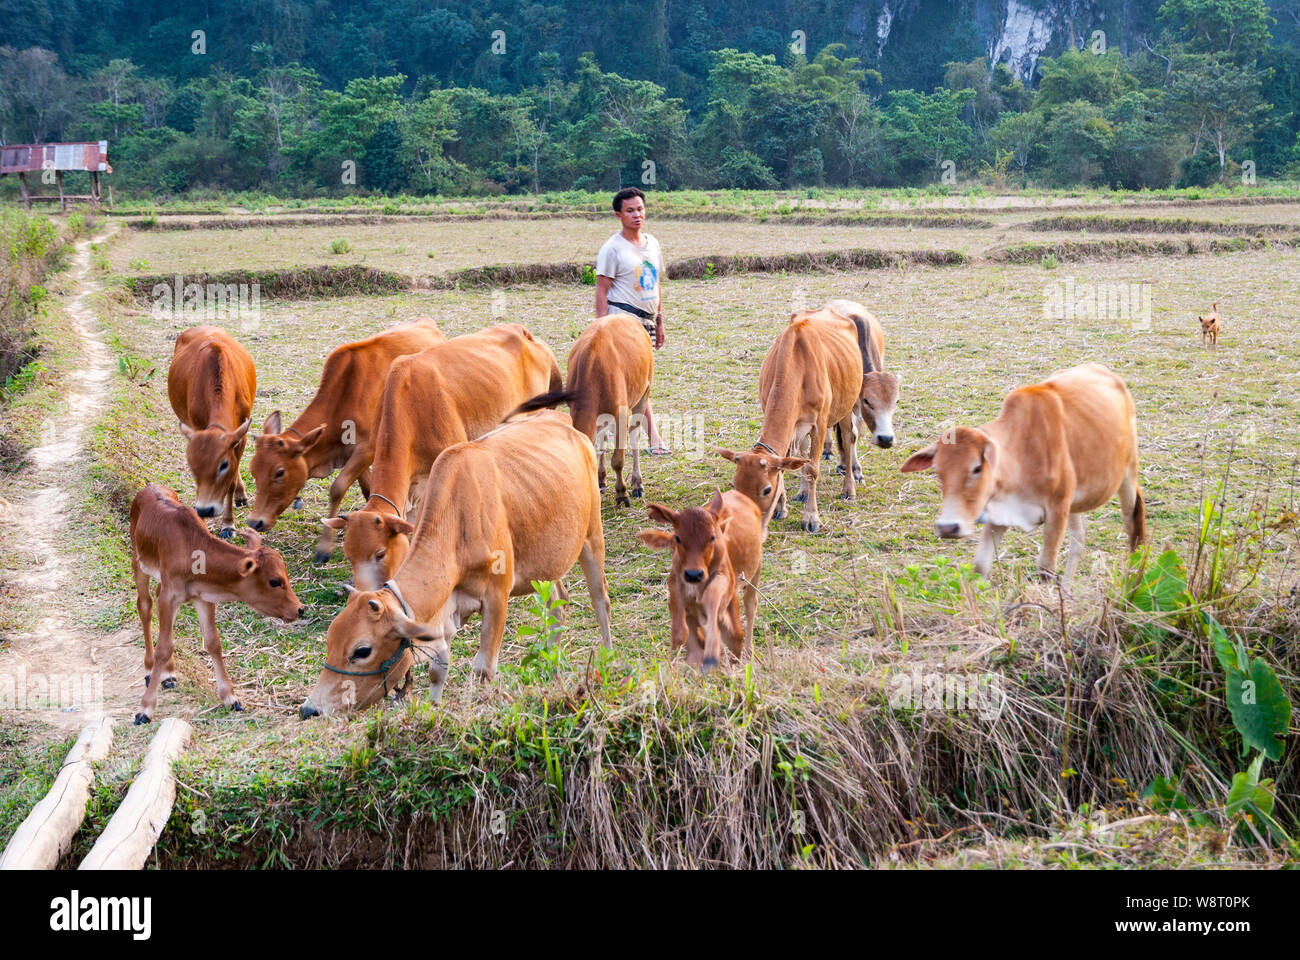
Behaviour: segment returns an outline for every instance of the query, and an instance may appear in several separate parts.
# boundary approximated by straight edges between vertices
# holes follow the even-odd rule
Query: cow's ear
[[[322,518],[322,523],[329,528],[336,530],[344,530],[349,516],[346,512],[333,517]]]
[[[728,449],[720,448],[715,448],[716,453],[725,459],[734,463],[738,461],[738,454],[735,452]]]
[[[273,412],[267,418],[264,423],[262,431],[264,435],[275,435],[281,433],[281,415],[279,409]]]
[[[648,506],[648,516],[651,521],[675,526],[678,518],[678,513],[659,503],[653,503]]]
[[[674,535],[664,531],[653,529],[646,529],[638,532],[635,536],[646,546],[653,549],[671,549]]]
[[[937,452],[937,444],[933,444],[912,455],[900,468],[901,472],[918,472],[932,468],[934,459]]]
[[[258,568],[258,563],[256,559],[252,557],[244,557],[240,564],[239,568],[241,577],[247,577],[253,574]]]
[[[723,500],[720,491],[715,487],[714,493],[707,507],[708,511],[716,518],[721,512],[723,508]]]
[[[781,459],[778,463],[779,468],[783,470],[798,470],[808,464],[808,459],[804,458],[794,458],[786,457]]]
[[[311,449],[322,437],[326,425],[323,424],[308,432],[302,439],[300,444],[301,452],[305,452]]]
[[[985,444],[982,451],[982,455],[985,463],[990,471],[995,470],[997,461],[997,446],[995,442],[990,439]]]
[[[180,431],[187,440],[193,437],[195,431],[185,423],[178,421]]]
[[[413,619],[400,612],[394,612],[394,632],[399,636],[414,640],[428,642],[435,642],[442,639],[441,635],[435,633],[433,626]]]
[[[388,516],[384,519],[391,533],[401,535],[412,535],[415,529],[414,525],[407,521],[397,517]]]
[[[241,426],[235,430],[233,434],[229,435],[229,441],[232,445],[242,439],[248,431],[251,425],[251,418],[245,420]]]

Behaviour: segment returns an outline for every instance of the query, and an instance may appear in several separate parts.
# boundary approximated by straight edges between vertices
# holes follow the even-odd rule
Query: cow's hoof
[[[330,552],[320,551],[319,550],[315,552],[313,559],[317,565],[323,565],[329,562],[331,556]]]
[[[643,496],[643,488],[639,487],[631,489],[630,494],[632,498],[641,499]]]
[[[786,515],[786,510],[777,508],[772,515],[773,519],[784,519]]]
[[[799,492],[791,498],[796,502],[803,503],[801,502],[806,502],[807,498],[806,494],[802,492]]]
[[[233,538],[234,532],[233,526],[226,527],[224,525],[219,532],[219,536],[223,539],[229,540]]]
[[[861,471],[855,471],[853,475],[856,483],[861,484],[864,482],[864,477]]]
[[[711,670],[717,668],[718,662],[715,657],[705,657],[701,664],[701,670],[703,673],[707,673]]]
[[[144,682],[147,689],[150,683],[151,675],[147,673],[144,678]]]
[[[134,725],[139,725],[151,723],[151,718],[147,713],[141,712],[137,712],[134,717]]]
[[[801,521],[801,528],[807,532],[816,533],[819,528],[819,523],[815,520],[808,520],[806,519]]]
[[[848,501],[856,501],[856,494],[851,494],[843,492],[839,495],[841,499]]]
[[[822,454],[822,459],[827,460],[832,460],[832,452],[824,450]]]
[[[177,685],[175,677],[166,677],[161,682],[161,689],[174,689]]]
[[[617,495],[615,498],[615,502],[616,506],[623,506],[630,507],[631,503],[630,498],[626,495]]]
[[[237,507],[246,507],[248,502],[246,496],[240,497],[237,496],[234,500],[234,505]]]
[[[292,506],[294,510],[299,510],[303,509],[303,503],[301,497],[295,499]]]
[[[842,464],[836,464],[834,472],[837,475],[842,475],[844,472]]]
[[[242,712],[242,707],[241,703],[237,699],[229,705],[229,709],[234,712]]]

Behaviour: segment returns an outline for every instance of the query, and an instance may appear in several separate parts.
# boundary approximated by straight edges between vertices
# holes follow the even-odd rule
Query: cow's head
[[[344,531],[343,545],[345,554],[353,570],[356,587],[361,590],[376,590],[399,569],[410,548],[410,536],[415,529],[412,524],[394,515],[365,510],[342,514],[322,521],[327,527]]]
[[[757,503],[761,514],[766,522],[780,488],[782,471],[800,469],[809,462],[804,458],[778,457],[765,450],[739,452],[718,448],[716,453],[737,465],[732,484],[733,488]]]
[[[297,498],[308,478],[309,470],[305,454],[320,441],[325,425],[323,424],[300,437],[293,433],[282,431],[280,411],[275,411],[265,420],[262,433],[254,437],[255,447],[250,468],[257,488],[253,510],[247,524],[255,530],[270,530],[278,518]]]
[[[454,626],[448,631],[449,624],[422,624],[408,617],[391,590],[352,591],[344,608],[330,625],[327,635],[326,665],[310,695],[300,708],[300,718],[361,709],[378,702],[389,691],[402,689],[415,660],[411,645],[415,642],[431,644],[428,659],[435,698],[445,682],[450,650],[448,639],[454,632]]]
[[[884,449],[892,446],[894,439],[893,418],[897,407],[901,377],[891,372],[878,370],[864,374],[860,396],[859,412],[864,422],[871,431],[873,442]]]
[[[286,566],[280,553],[274,549],[262,546],[259,534],[250,530],[245,536],[246,548],[244,557],[238,562],[237,571],[240,577],[235,589],[241,600],[259,613],[289,622],[295,621],[307,612],[291,587]]]
[[[936,533],[942,538],[958,538],[971,536],[993,492],[998,454],[996,442],[985,432],[975,428],[957,427],[935,443],[912,455],[901,467],[902,472],[914,472],[933,468],[938,476],[942,499],[941,514],[935,524]]]
[[[220,514],[224,509],[227,496],[238,478],[239,460],[236,449],[244,438],[252,421],[248,420],[231,432],[219,426],[198,430],[180,422],[180,430],[187,442],[186,459],[197,486],[195,509],[200,517],[210,517]]]
[[[681,579],[677,585],[682,595],[688,599],[699,597],[707,585],[708,576],[718,552],[725,549],[725,534],[730,517],[720,516],[723,506],[721,494],[717,490],[707,507],[674,511],[664,505],[655,503],[648,506],[648,516],[652,521],[672,527],[673,533],[650,529],[639,531],[636,537],[650,548],[671,550],[674,558],[674,569],[679,570]]]

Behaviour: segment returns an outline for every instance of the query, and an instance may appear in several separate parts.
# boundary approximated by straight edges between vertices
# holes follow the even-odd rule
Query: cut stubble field
[[[749,710],[752,698],[790,704],[805,719],[833,705],[815,741],[876,700],[890,671],[918,669],[996,672],[1023,679],[1061,668],[1060,630],[1094,637],[1127,562],[1117,503],[1090,516],[1086,555],[1070,596],[1030,580],[1041,534],[1008,533],[988,582],[969,572],[975,541],[941,542],[932,531],[940,500],[933,475],[898,472],[907,456],[953,424],[977,425],[995,417],[1004,393],[1076,363],[1099,360],[1125,378],[1137,404],[1137,428],[1153,553],[1170,545],[1186,556],[1194,546],[1203,503],[1229,468],[1227,510],[1243,516],[1266,488],[1272,511],[1295,502],[1300,434],[1300,293],[1297,252],[1282,250],[1071,265],[1057,269],[984,263],[960,268],[913,267],[837,274],[738,275],[665,284],[668,343],[657,353],[652,399],[674,456],[642,458],[646,501],[620,510],[605,496],[606,567],[614,615],[615,661],[603,661],[580,568],[567,581],[572,599],[559,670],[540,670],[538,651],[515,639],[518,626],[535,620],[524,599],[513,600],[495,688],[476,687],[469,669],[478,640],[477,619],[456,637],[444,706],[431,714],[418,704],[385,720],[299,722],[296,711],[323,663],[325,630],[343,603],[342,585],[351,575],[340,548],[323,568],[310,563],[318,522],[326,508],[326,481],[309,481],[302,511],[287,513],[265,539],[283,555],[308,615],[293,627],[276,627],[236,603],[219,607],[218,622],[245,713],[228,715],[219,705],[190,609],[178,618],[177,689],[162,692],[157,716],[188,714],[200,729],[181,779],[192,787],[178,817],[229,791],[271,794],[264,779],[364,778],[355,750],[383,753],[385,737],[432,737],[449,750],[463,749],[477,728],[506,726],[593,695],[592,676],[658,689],[657,703]],[[766,350],[793,310],[837,297],[860,300],[886,329],[885,366],[903,377],[893,450],[858,447],[865,478],[853,503],[842,501],[832,463],[821,461],[821,532],[801,532],[798,512],[773,523],[765,548],[753,663],[702,680],[680,664],[668,670],[667,557],[637,544],[648,501],[692,507],[729,484],[731,469],[711,448],[747,449],[759,435],[758,371]],[[103,299],[101,317],[117,352],[159,367],[152,384],[114,383],[112,412],[96,427],[85,514],[72,524],[68,547],[78,552],[85,625],[107,632],[135,622],[125,511],[141,484],[161,481],[192,501],[183,444],[166,398],[164,374],[176,335],[194,319],[159,319],[125,296]],[[501,291],[445,291],[311,301],[263,301],[259,314],[224,324],[250,351],[259,369],[254,429],[277,408],[290,423],[313,395],[325,355],[335,346],[418,316],[433,316],[450,337],[502,321],[520,321],[551,346],[561,363],[592,314],[592,287],[538,284]],[[612,229],[607,223],[536,223],[431,224],[400,236],[381,226],[347,231],[367,264],[411,271],[414,256],[438,266],[586,258]],[[118,272],[134,257],[147,257],[154,272],[315,263],[334,227],[272,231],[135,233],[109,253]],[[975,780],[1032,779],[1011,790],[1017,831],[1051,805],[1065,809],[1080,800],[1050,767],[1070,763],[1068,721],[1064,755],[1052,754],[1032,713],[1043,706],[1013,696],[1012,728]],[[669,258],[756,244],[811,250],[807,237],[831,237],[837,246],[947,246],[946,231],[851,231],[867,243],[838,237],[851,228],[653,224]],[[1150,324],[1106,317],[1046,318],[1043,303],[1068,277],[1076,285],[1147,284],[1151,295]],[[897,799],[858,856],[879,854],[903,837],[927,836],[927,809],[956,799],[929,797],[909,813]],[[1296,588],[1295,532],[1277,531],[1254,591],[1282,599]],[[312,830],[308,841],[276,841],[295,863],[349,862],[347,853]],[[1196,317],[1218,299],[1225,327],[1217,350],[1202,350]],[[806,789],[807,775],[781,768],[770,802]],[[1090,785],[1089,803],[1125,803],[1131,788]],[[129,777],[129,766],[111,774],[101,792],[105,814]],[[164,863],[209,855],[194,838],[181,838]],[[852,844],[827,838],[820,863],[842,865]],[[1133,775],[1174,766],[1174,757],[1130,761]],[[237,841],[255,831],[230,833],[213,862],[239,857]],[[881,776],[900,777],[897,757],[865,764]],[[487,761],[474,752],[465,774],[478,783]],[[652,843],[660,862],[703,863],[709,856],[677,860]],[[489,815],[474,792],[469,824]],[[130,750],[142,750],[145,731],[127,733]],[[1223,781],[1223,770],[1198,774],[1211,787]],[[1119,663],[1118,649],[1085,654]],[[441,857],[464,846],[441,837]],[[812,760],[815,776],[842,775]],[[276,793],[288,817],[302,811]],[[803,757],[797,736],[784,757]],[[751,850],[737,860],[767,862]],[[787,830],[772,840],[789,850]],[[362,503],[354,488],[344,509]]]

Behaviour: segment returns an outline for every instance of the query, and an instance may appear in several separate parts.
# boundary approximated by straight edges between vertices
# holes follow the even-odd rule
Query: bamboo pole
[[[178,717],[164,719],[152,740],[143,765],[118,809],[78,869],[85,870],[112,869],[142,869],[169,817],[175,797],[175,781],[171,772],[172,762],[186,747],[192,731],[191,725]]]
[[[105,715],[83,728],[68,754],[49,792],[32,810],[13,835],[0,858],[0,869],[54,869],[70,847],[72,839],[85,817],[87,800],[94,777],[93,764],[107,756],[113,740],[111,719]]]

